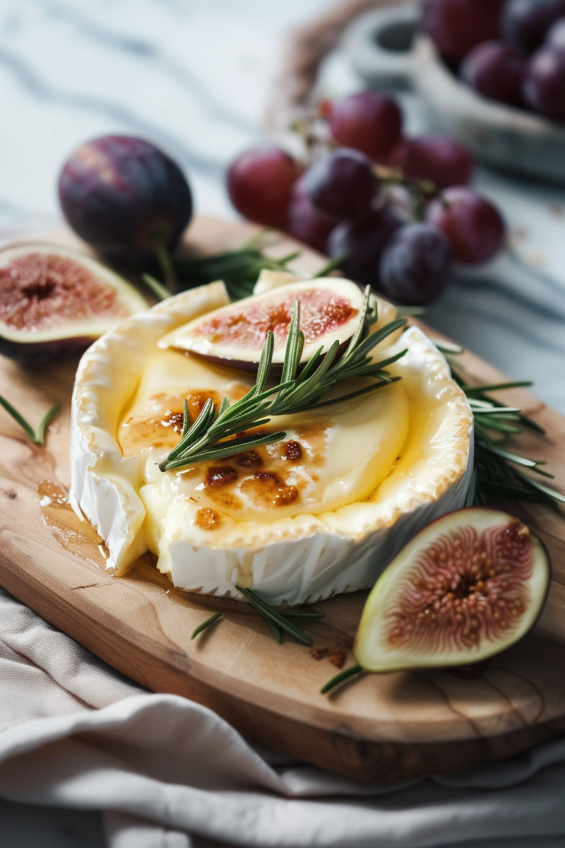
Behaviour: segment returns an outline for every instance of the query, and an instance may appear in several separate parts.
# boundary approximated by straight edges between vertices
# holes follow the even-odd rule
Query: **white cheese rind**
[[[137,388],[147,355],[162,336],[176,326],[230,302],[224,284],[219,282],[183,293],[125,321],[95,342],[82,357],[76,376],[71,407],[71,480],[70,501],[78,514],[87,518],[104,540],[108,552],[107,569],[121,574],[147,550],[144,531],[145,509],[138,495],[142,462],[137,456],[124,459],[115,436],[120,413]]]
[[[395,366],[408,386],[411,380],[431,405],[424,423],[419,423],[410,454],[368,499],[319,515],[300,515],[267,522],[243,522],[222,518],[222,532],[200,530],[194,518],[198,505],[181,498],[173,503],[159,529],[159,566],[179,589],[209,594],[239,596],[237,585],[254,588],[270,603],[311,603],[336,594],[371,587],[385,566],[414,534],[433,519],[464,504],[472,470],[472,416],[464,395],[451,379],[444,357],[419,329],[411,327],[397,343],[400,347],[408,347],[409,353]],[[109,551],[108,567],[120,574],[148,548],[143,524],[146,516],[141,476],[143,461],[135,457],[123,458],[115,437],[120,414],[135,391],[145,362],[161,336],[190,319],[226,303],[227,297],[220,283],[174,297],[148,313],[132,318],[97,342],[82,359],[73,396],[72,457],[72,495],[74,502],[99,531]],[[426,451],[419,450],[418,438],[425,440]]]

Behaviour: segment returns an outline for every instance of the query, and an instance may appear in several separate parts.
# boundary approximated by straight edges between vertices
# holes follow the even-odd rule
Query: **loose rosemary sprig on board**
[[[0,396],[0,404],[22,428],[34,444],[43,446],[45,441],[45,433],[48,426],[60,409],[60,405],[56,404],[47,411],[41,420],[36,432],[31,425],[24,418],[4,397]]]
[[[340,343],[336,340],[326,353],[322,346],[299,371],[299,366],[305,340],[299,325],[300,318],[299,301],[294,302],[280,383],[270,388],[266,388],[274,351],[274,334],[269,330],[261,356],[255,385],[238,401],[231,406],[225,397],[218,411],[209,398],[195,421],[190,423],[186,400],[184,404],[183,424],[179,443],[159,466],[162,472],[232,456],[255,447],[282,440],[287,435],[283,431],[262,435],[237,435],[269,423],[272,417],[297,413],[356,398],[397,381],[399,377],[391,377],[386,368],[404,355],[406,349],[378,362],[372,362],[370,354],[374,347],[406,323],[406,319],[396,319],[377,331],[367,335],[370,326],[378,319],[370,301],[370,287],[367,287],[358,325],[343,356],[338,358]],[[322,400],[323,396],[338,383],[357,378],[372,378],[374,382],[362,388],[331,399]]]
[[[193,275],[190,285],[184,287],[189,288],[218,280],[223,280],[232,302],[251,296],[261,269],[288,271],[287,264],[294,259],[298,257],[298,253],[290,254],[279,260],[271,260],[259,254],[260,259],[257,258],[257,251],[242,250],[227,254],[220,254],[215,257],[207,257],[201,260],[194,260],[195,263],[206,262],[206,267],[195,283]],[[174,292],[152,275],[144,272],[142,280],[156,298],[161,302],[173,296]],[[327,276],[340,267],[345,259],[343,255],[330,261],[310,279],[316,279]],[[245,277],[243,281],[234,281],[233,268],[230,272],[230,265],[236,265],[241,262],[243,266]],[[418,308],[405,310],[405,315],[422,314],[422,310]],[[251,270],[247,267],[247,263],[251,263]]]
[[[237,588],[260,615],[264,618],[277,642],[282,643],[284,632],[303,645],[312,646],[312,640],[304,631],[288,619],[294,619],[317,620],[325,617],[325,613],[289,609],[282,611],[270,605],[259,597],[254,591],[237,586]],[[222,613],[216,613],[206,620],[193,631],[191,638],[192,640],[222,617]]]
[[[507,406],[490,396],[492,392],[532,386],[530,381],[518,381],[495,384],[473,386],[468,384],[463,374],[458,369],[452,358],[463,351],[441,343],[437,346],[444,353],[452,371],[452,375],[467,397],[474,417],[475,447],[474,474],[466,505],[485,506],[492,500],[518,500],[544,504],[555,509],[558,503],[565,504],[565,496],[523,471],[525,469],[547,479],[554,479],[552,475],[542,468],[547,462],[529,458],[507,449],[510,437],[520,435],[525,427],[543,436],[545,431],[535,422],[523,414],[520,408]]]
[[[466,395],[474,417],[475,451],[473,477],[465,506],[483,506],[489,504],[489,495],[496,500],[513,500],[541,503],[555,509],[559,503],[565,504],[565,496],[523,472],[522,467],[550,480],[553,476],[541,468],[546,462],[528,458],[506,449],[510,436],[520,435],[525,427],[543,436],[545,432],[538,424],[523,414],[520,408],[507,406],[490,396],[491,392],[531,386],[530,381],[519,381],[473,386],[469,384],[454,363],[453,357],[464,352],[462,348],[457,348],[443,342],[435,344],[445,356],[450,366],[453,377]],[[361,676],[365,673],[361,665],[354,665],[331,678],[321,689],[321,694],[327,694],[351,679]]]

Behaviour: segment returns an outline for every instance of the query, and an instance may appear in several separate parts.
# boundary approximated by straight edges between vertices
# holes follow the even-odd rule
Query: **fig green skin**
[[[193,206],[191,192],[186,178],[176,163],[166,154],[154,145],[140,138],[118,135],[109,135],[92,140],[75,150],[62,169],[58,185],[59,198],[64,215],[73,230],[100,253],[111,260],[141,267],[155,259],[155,248],[158,243],[173,251],[191,218]]]
[[[464,660],[463,666],[477,665],[508,649],[528,635],[539,621],[545,607],[551,584],[552,568],[548,550],[542,540],[528,528],[532,544],[537,549],[538,567],[544,567],[546,577],[543,597],[535,599],[539,605],[536,615],[532,619],[528,628],[523,631],[518,638],[506,643],[485,645],[472,660]],[[456,521],[458,516],[472,524],[474,513],[480,522],[481,515],[491,514],[498,517],[502,526],[517,517],[500,510],[487,507],[466,507],[441,516],[419,531],[407,545],[408,546],[436,527],[438,534],[445,529],[442,525]],[[454,654],[443,656],[438,655],[436,663],[423,658],[420,663],[416,657],[412,662],[399,661],[397,665],[393,664],[381,669],[367,668],[373,673],[390,673],[428,668],[453,668],[462,667],[461,659]],[[397,556],[382,573],[369,595],[372,596],[389,569],[393,567],[398,559],[402,557],[403,550]],[[360,650],[360,627],[355,638],[353,653],[358,663],[363,668],[363,663],[359,657]],[[362,614],[362,620],[367,608],[367,604]]]

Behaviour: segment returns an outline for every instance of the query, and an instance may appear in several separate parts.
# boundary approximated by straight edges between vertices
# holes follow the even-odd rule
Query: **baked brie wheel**
[[[97,341],[83,356],[77,374],[72,403],[71,465],[72,469],[71,501],[76,510],[94,525],[108,549],[107,568],[120,576],[148,549],[157,556],[157,566],[180,590],[241,598],[238,587],[255,589],[270,604],[304,604],[372,586],[390,560],[418,530],[442,514],[463,507],[472,471],[472,413],[442,354],[418,327],[398,332],[377,347],[379,360],[405,349],[406,353],[386,370],[400,380],[375,392],[313,410],[273,418],[271,432],[283,430],[286,438],[228,458],[162,472],[159,465],[180,440],[185,398],[192,421],[209,398],[217,406],[225,396],[232,404],[253,386],[255,376],[226,367],[181,349],[185,324],[230,303],[223,283],[215,283],[174,296],[145,313],[132,317]],[[393,306],[378,298],[379,327],[396,316]],[[287,280],[276,276],[259,282],[264,291]]]

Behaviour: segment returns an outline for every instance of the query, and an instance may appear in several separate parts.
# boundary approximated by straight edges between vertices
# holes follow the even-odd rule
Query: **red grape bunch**
[[[519,108],[532,110],[553,121],[565,121],[565,0],[424,0],[422,16],[422,28],[434,42],[442,58],[450,68],[459,74],[462,80],[484,97]]]
[[[494,257],[505,244],[505,224],[495,206],[468,186],[474,170],[473,157],[461,143],[448,137],[428,135],[412,138],[402,137],[402,112],[393,100],[376,91],[364,91],[321,106],[315,121],[326,120],[328,141],[310,144],[303,164],[275,145],[249,149],[234,161],[227,172],[227,188],[232,203],[241,214],[259,224],[278,227],[332,258],[342,258],[340,269],[347,276],[363,284],[369,284],[399,304],[425,305],[439,297],[445,288],[453,261],[469,264],[482,263]],[[399,204],[390,187],[400,186],[404,202]]]

